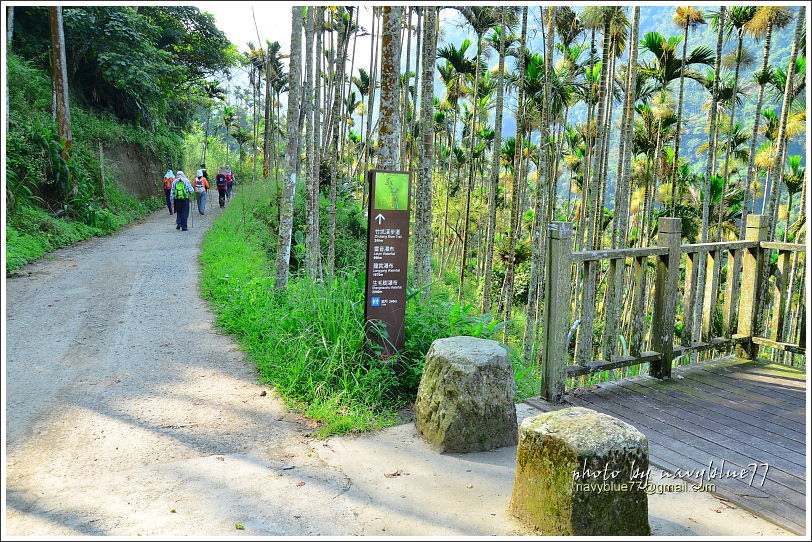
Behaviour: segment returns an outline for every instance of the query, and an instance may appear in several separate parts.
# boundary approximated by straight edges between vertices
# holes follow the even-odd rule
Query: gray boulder
[[[611,416],[581,407],[573,407],[543,414],[524,420],[520,428],[514,484],[510,506],[511,512],[524,523],[544,535],[613,536],[647,536],[651,534],[648,519],[647,495],[645,488],[649,464],[647,438],[634,427]]]
[[[427,355],[415,406],[416,414],[416,426],[423,439],[440,452],[456,452],[461,453],[487,450],[517,444],[518,431],[514,399],[514,380],[513,369],[505,348],[494,341],[465,336],[437,339],[432,345]]]

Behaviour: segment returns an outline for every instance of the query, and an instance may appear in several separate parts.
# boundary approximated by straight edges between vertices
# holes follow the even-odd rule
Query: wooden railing
[[[744,240],[681,245],[681,220],[677,218],[659,218],[658,246],[652,247],[572,252],[572,223],[554,222],[549,225],[549,245],[541,328],[542,397],[557,403],[564,396],[567,383],[599,372],[649,364],[649,373],[656,378],[669,378],[674,360],[695,358],[702,352],[736,349],[737,355],[751,359],[759,356],[759,347],[767,347],[774,360],[784,353],[805,354],[803,283],[805,268],[805,245],[766,242],[767,222],[763,215],[748,215]],[[595,314],[601,306],[603,331],[600,335],[600,359],[596,359],[595,323],[602,323]],[[577,327],[577,338],[571,355],[571,335]],[[776,266],[769,265],[773,252],[778,253]],[[682,327],[678,336],[675,325],[678,319]],[[574,282],[581,285],[580,292],[572,288]],[[598,303],[602,288],[604,304]],[[604,280],[596,278],[605,271]],[[625,343],[621,352],[619,342]]]

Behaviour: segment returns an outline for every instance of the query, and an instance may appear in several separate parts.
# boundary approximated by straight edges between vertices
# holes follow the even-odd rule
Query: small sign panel
[[[370,189],[368,220],[368,239],[366,276],[365,317],[368,338],[381,346],[382,357],[389,357],[403,348],[406,295],[406,284],[409,237],[409,210],[410,172],[379,170],[370,170],[367,175]]]

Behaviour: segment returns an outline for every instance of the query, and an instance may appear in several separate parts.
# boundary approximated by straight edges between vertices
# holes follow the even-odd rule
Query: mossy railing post
[[[681,218],[661,217],[659,221],[657,245],[668,249],[668,254],[657,257],[657,269],[651,341],[652,349],[662,355],[661,359],[651,365],[651,375],[657,378],[670,378],[673,357],[674,331],[676,312],[676,301],[679,294],[678,289],[678,283],[681,249]]]
[[[760,305],[759,292],[763,267],[762,263],[764,251],[760,245],[743,250],[743,256],[738,318],[737,333],[734,337],[745,337],[752,338],[756,332],[757,319],[760,312]],[[761,242],[767,240],[768,222],[766,215],[749,214],[747,218],[745,240]],[[757,356],[758,346],[751,341],[747,341],[737,346],[737,356],[747,359],[752,359]]]
[[[548,279],[545,283],[544,316],[542,323],[543,354],[542,361],[542,387],[541,394],[544,399],[551,402],[560,402],[563,397],[565,388],[565,369],[567,354],[567,328],[569,317],[573,229],[572,222],[552,222],[549,226],[549,248],[547,262]]]

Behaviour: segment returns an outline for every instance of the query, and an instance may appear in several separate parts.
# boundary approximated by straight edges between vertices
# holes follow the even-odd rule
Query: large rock
[[[581,407],[574,407],[543,414],[524,420],[520,428],[514,485],[510,506],[511,512],[523,522],[543,535],[650,536],[646,491],[648,463],[648,443],[646,437],[631,425],[605,414]]]
[[[514,400],[514,382],[513,369],[505,349],[494,341],[465,336],[437,339],[428,351],[416,402],[416,426],[424,440],[441,452],[469,452],[489,450],[497,447],[515,445],[517,441],[517,424]]]

